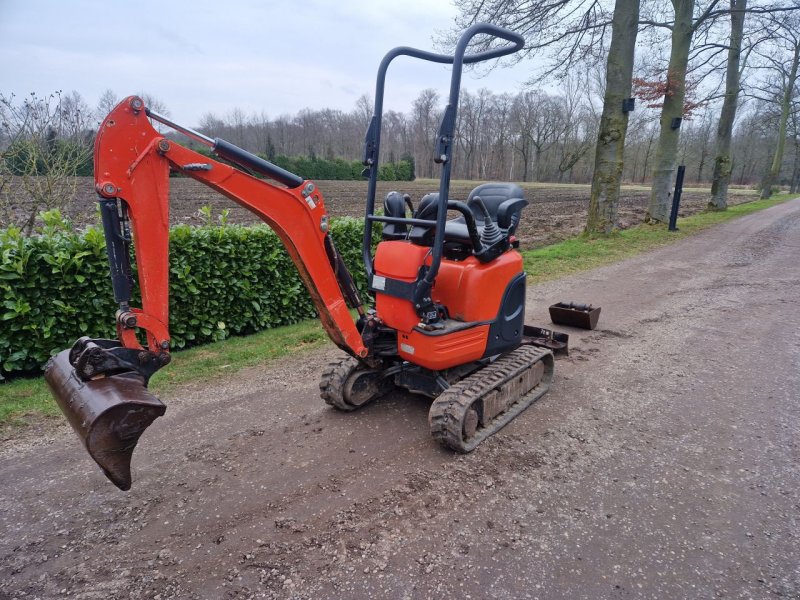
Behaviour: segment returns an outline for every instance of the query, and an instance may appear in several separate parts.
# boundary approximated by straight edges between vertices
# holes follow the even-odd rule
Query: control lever
[[[481,243],[484,248],[493,246],[504,239],[504,234],[492,218],[487,208],[479,196],[476,196],[470,201],[478,206],[484,217],[484,226],[480,238]]]

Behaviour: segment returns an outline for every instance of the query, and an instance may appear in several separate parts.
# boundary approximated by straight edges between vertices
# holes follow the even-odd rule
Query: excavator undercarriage
[[[320,392],[325,402],[342,411],[353,411],[398,388],[433,398],[428,421],[434,439],[455,452],[469,452],[527,408],[551,386],[554,368],[553,354],[525,322],[525,275],[515,231],[527,202],[519,185],[501,182],[478,185],[465,201],[449,199],[451,159],[462,65],[501,57],[523,49],[523,37],[493,25],[475,24],[463,34],[451,56],[402,47],[390,51],[380,64],[375,95],[375,111],[366,135],[363,162],[367,179],[363,260],[373,307],[366,306],[329,233],[324,197],[315,184],[223,140],[183,127],[148,109],[140,97],[125,98],[105,119],[96,135],[94,170],[116,304],[117,340],[79,339],[73,347],[51,358],[44,376],[64,413],[106,476],[123,491],[131,487],[130,460],[141,434],[166,408],[147,388],[150,376],[170,362],[169,309],[169,176],[172,171],[197,180],[258,215],[281,239],[312,299],[327,335],[345,354],[322,373]],[[385,76],[390,63],[399,55],[453,66],[448,104],[436,139],[435,162],[441,164],[440,188],[417,201],[396,191],[386,195],[381,212],[375,208]],[[153,120],[209,148],[219,161],[166,137],[152,126]],[[481,34],[509,42],[474,54],[466,54],[471,40]],[[131,306],[134,283],[130,251],[135,251],[142,308]],[[381,235],[376,247],[372,235]]]
[[[408,364],[383,370],[365,369],[354,359],[345,357],[329,364],[320,381],[321,395],[328,404],[344,411],[355,410],[399,387],[434,398],[428,417],[432,436],[441,444],[457,452],[468,453],[485,439],[503,427],[549,390],[554,375],[554,359],[551,351],[532,345],[523,345],[516,349],[491,361],[483,361],[460,366],[443,373],[431,372],[425,373],[416,366]]]

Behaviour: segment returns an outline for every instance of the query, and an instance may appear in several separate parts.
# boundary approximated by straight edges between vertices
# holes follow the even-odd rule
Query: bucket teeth
[[[128,490],[131,486],[131,476],[130,465],[133,452],[140,437],[147,427],[158,417],[163,415],[166,409],[165,405],[146,389],[143,377],[134,373],[121,374],[85,381],[78,377],[69,359],[69,350],[65,350],[52,358],[45,369],[45,378],[59,406],[82,441],[90,455],[101,468],[107,477],[121,490]]]

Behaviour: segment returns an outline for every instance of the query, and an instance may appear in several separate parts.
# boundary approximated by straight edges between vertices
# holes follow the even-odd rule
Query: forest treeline
[[[459,179],[592,184],[586,230],[605,234],[617,228],[617,206],[621,182],[651,185],[651,197],[643,220],[665,224],[677,165],[685,164],[687,183],[711,183],[709,209],[725,210],[728,185],[759,186],[763,198],[782,185],[796,192],[800,186],[800,8],[794,0],[779,3],[762,0],[561,0],[555,3],[517,2],[510,0],[455,0],[459,13],[452,31],[437,42],[447,52],[461,33],[483,19],[515,31],[528,40],[518,59],[536,58],[526,85],[515,93],[464,89],[458,102],[455,138],[451,150],[452,176]],[[37,210],[57,207],[59,198],[69,197],[70,177],[90,172],[92,142],[98,124],[119,100],[110,89],[93,108],[77,92],[22,96],[0,93],[0,213],[8,202],[11,177],[21,178],[23,184],[14,188],[27,194]],[[208,137],[220,137],[307,178],[358,178],[364,137],[372,115],[372,101],[364,94],[351,110],[305,108],[290,115],[248,114],[235,106],[225,114],[205,114],[196,128]],[[383,116],[379,176],[389,180],[438,177],[440,170],[433,160],[435,138],[445,111],[445,97],[435,89],[423,89],[406,111],[388,110]],[[497,40],[478,33],[471,44],[472,51],[489,49]],[[160,100],[142,93],[146,105],[162,115],[170,113]]]
[[[461,179],[567,183],[587,183],[591,181],[600,112],[599,82],[591,82],[587,76],[568,78],[550,91],[534,90],[498,94],[486,89],[462,90],[453,163],[453,177]],[[363,98],[352,111],[304,109],[297,114],[269,118],[263,115],[248,115],[236,108],[226,115],[205,115],[199,130],[213,137],[220,137],[266,157],[295,156],[358,158],[362,152],[364,134],[371,115]],[[389,111],[384,115],[381,161],[394,162],[405,156],[413,157],[417,177],[438,177],[438,166],[433,163],[433,144],[445,102],[437,90],[423,90],[407,112]],[[779,114],[771,104],[753,101],[746,103],[734,131],[733,154],[733,184],[756,185],[768,165]],[[684,121],[678,160],[687,166],[687,182],[710,183],[712,175],[716,103],[710,103]],[[626,141],[624,181],[644,184],[650,180],[659,128],[658,111],[641,103],[632,114]],[[798,177],[800,130],[791,130],[790,151],[785,155],[780,183],[786,185]]]
[[[453,164],[454,177],[460,179],[569,183],[587,183],[591,181],[600,110],[600,83],[585,75],[565,79],[550,91],[534,90],[498,94],[486,89],[462,90]],[[269,118],[265,113],[248,115],[235,107],[227,115],[206,114],[197,129],[204,134],[225,139],[305,177],[316,179],[358,179],[365,132],[372,112],[366,96],[351,111],[303,109],[296,114]],[[427,178],[438,176],[438,167],[433,162],[433,142],[445,104],[440,92],[428,88],[420,93],[407,112],[389,111],[384,115],[381,163],[391,163],[383,169],[381,180],[405,180],[413,176]],[[752,100],[744,102],[733,134],[733,184],[756,185],[767,168],[780,114],[775,104]],[[91,147],[96,127],[111,107],[106,103],[94,109],[75,91],[60,98],[62,118],[47,133],[50,154],[62,155],[61,161],[73,161],[76,176],[92,175]],[[710,183],[712,174],[713,144],[717,103],[709,102],[684,121],[679,152],[680,163],[687,165],[687,182]],[[657,110],[640,103],[631,115],[625,150],[624,182],[645,184],[650,180],[659,125]],[[22,175],[32,169],[42,175],[49,167],[42,152],[33,147],[33,140],[17,137],[16,145],[6,145],[5,164],[13,175]],[[779,184],[797,187],[800,174],[800,122],[796,110],[792,116]]]

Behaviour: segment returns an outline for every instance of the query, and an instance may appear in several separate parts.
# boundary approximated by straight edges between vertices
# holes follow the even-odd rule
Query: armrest
[[[519,221],[522,208],[528,205],[528,201],[522,198],[514,198],[503,201],[497,208],[497,222],[500,227],[507,230],[509,234],[513,233]]]

